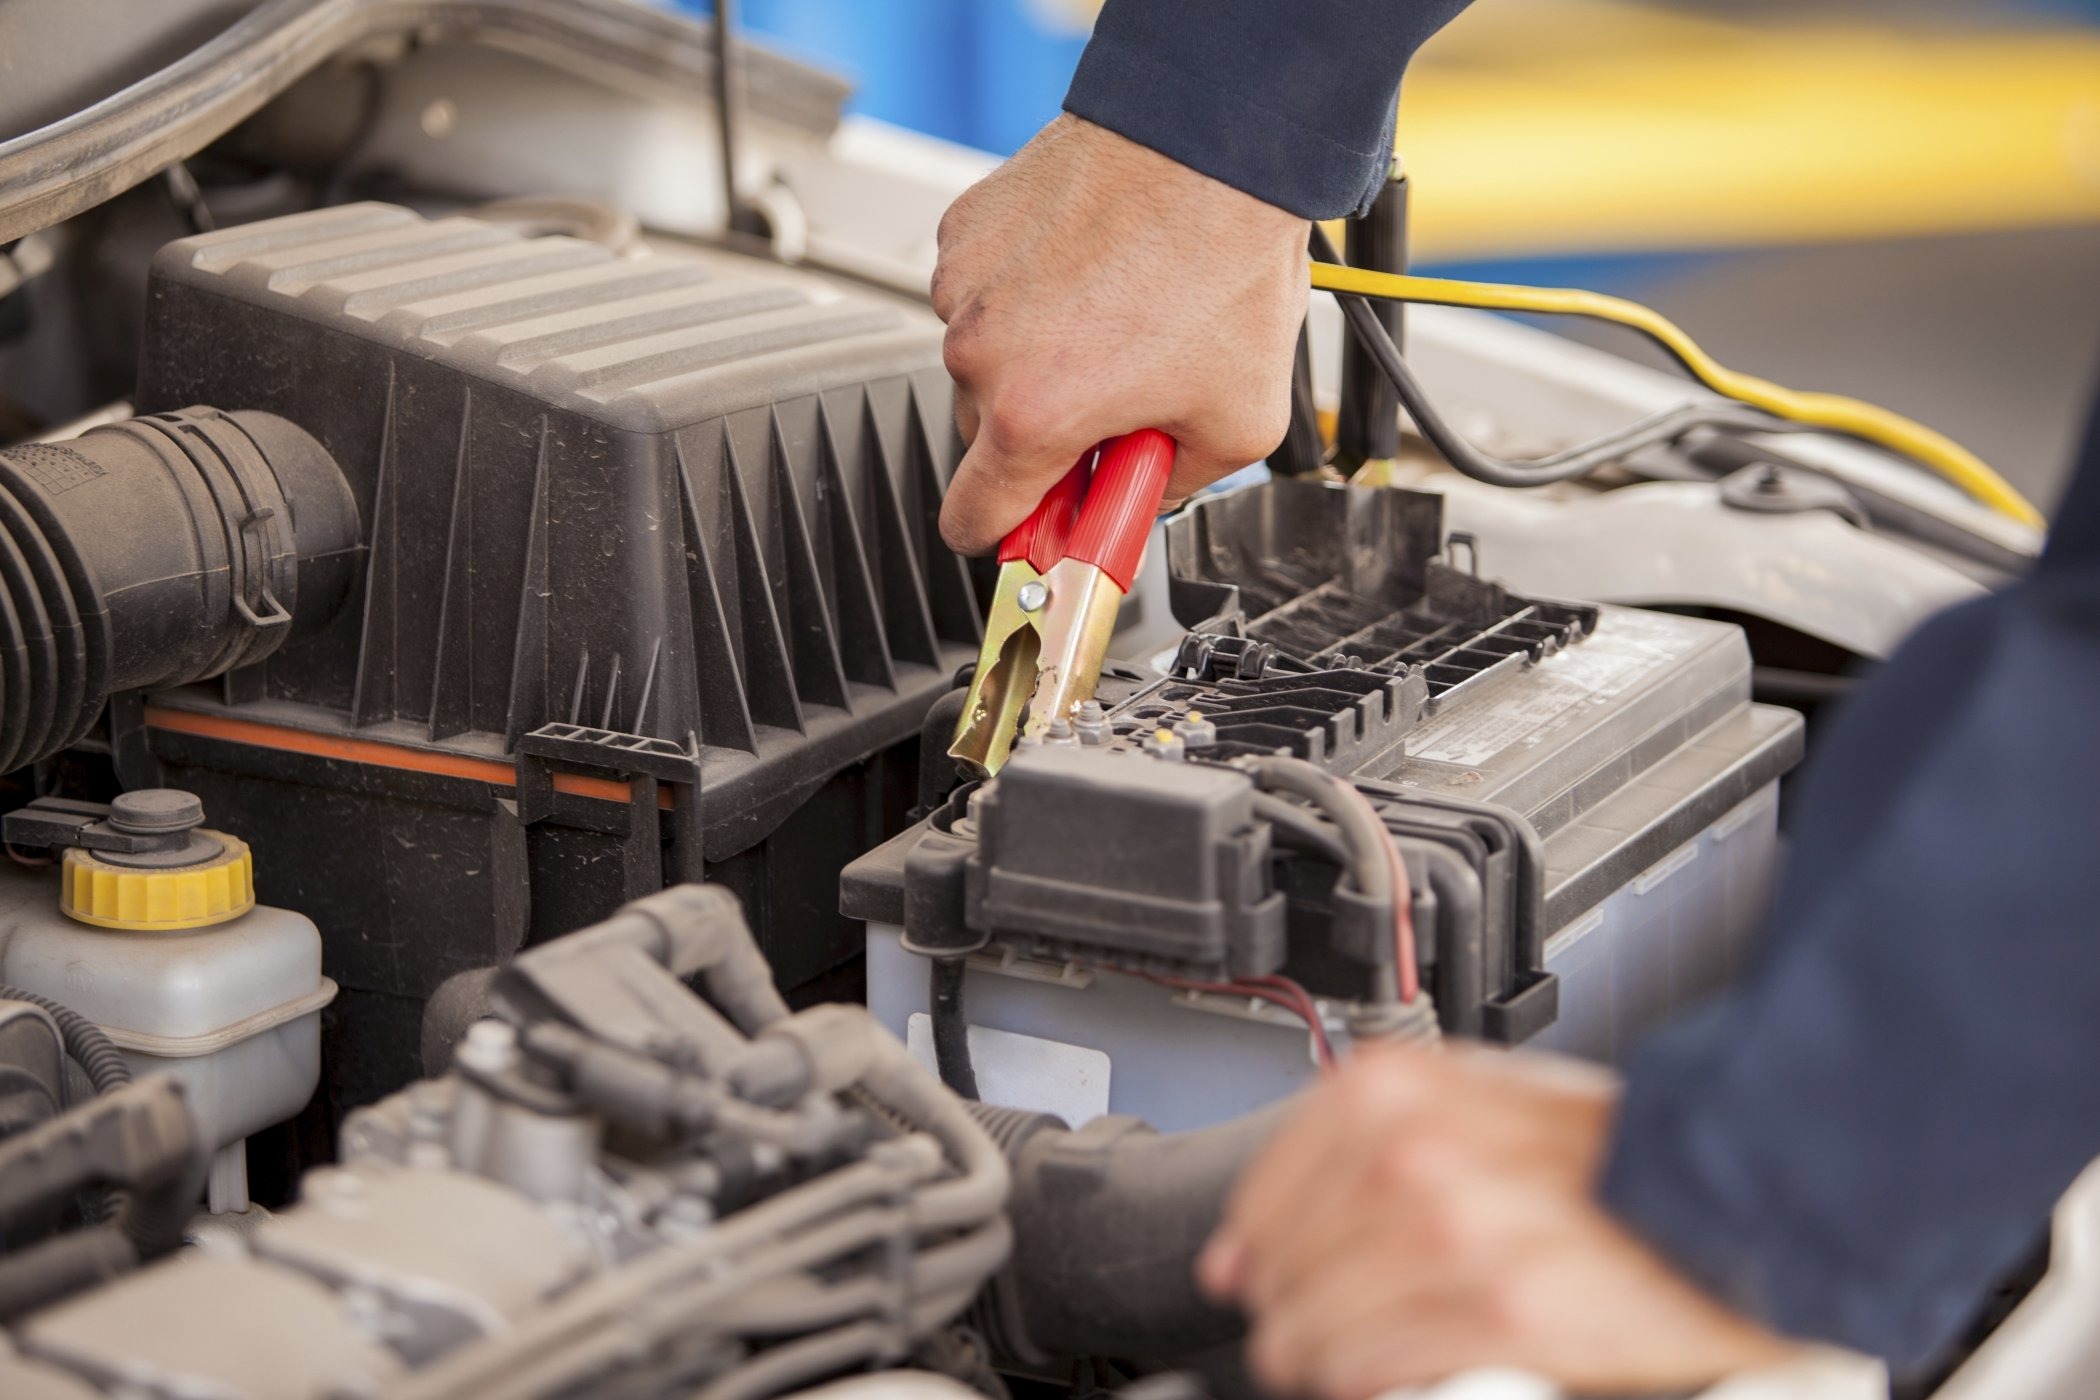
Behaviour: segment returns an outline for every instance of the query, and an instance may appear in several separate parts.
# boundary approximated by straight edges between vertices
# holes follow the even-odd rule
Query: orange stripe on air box
[[[503,762],[413,748],[370,739],[329,735],[252,721],[146,706],[143,715],[148,727],[205,738],[333,760],[481,782],[504,788],[516,787],[515,768]],[[555,773],[552,786],[560,793],[625,804],[632,799],[629,782],[575,774]],[[659,788],[658,805],[666,810],[673,805],[669,791]]]

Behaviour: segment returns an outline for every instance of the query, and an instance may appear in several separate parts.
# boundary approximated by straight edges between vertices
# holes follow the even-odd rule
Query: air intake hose
[[[350,592],[361,549],[357,505],[332,457],[309,434],[273,414],[192,408],[99,427],[63,444],[30,443],[0,450],[0,774],[50,755],[82,739],[114,692],[188,684],[264,659],[290,640],[325,626]]]
[[[1016,1236],[1010,1262],[978,1300],[970,1320],[1000,1354],[1026,1363],[1081,1356],[1188,1358],[1240,1337],[1242,1318],[1205,1300],[1194,1282],[1193,1261],[1223,1213],[1227,1197],[1242,1170],[1294,1104],[1287,1100],[1211,1128],[1161,1135],[1133,1118],[1107,1115],[1073,1131],[1053,1117],[974,1103],[969,1108],[1009,1157],[1014,1180],[1007,1210]]]

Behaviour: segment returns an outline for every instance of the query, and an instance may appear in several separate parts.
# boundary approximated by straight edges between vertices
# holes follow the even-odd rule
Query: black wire
[[[1351,853],[1332,826],[1313,812],[1273,793],[1258,790],[1253,796],[1254,814],[1272,827],[1279,843],[1294,849],[1317,855],[1344,869],[1353,869]]]
[[[1350,856],[1345,867],[1350,883],[1379,910],[1380,924],[1394,930],[1389,966],[1393,979],[1381,993],[1397,1000],[1410,975],[1401,957],[1401,898],[1412,898],[1401,857],[1383,818],[1369,798],[1351,782],[1309,761],[1281,753],[1248,758],[1237,763],[1250,774],[1259,790],[1302,799],[1320,812],[1337,830]]]
[[[1286,794],[1309,802],[1337,831],[1348,854],[1346,867],[1359,892],[1391,910],[1395,897],[1385,829],[1374,808],[1348,783],[1309,761],[1282,754],[1256,756],[1242,761],[1260,789],[1272,795]]]
[[[331,206],[345,201],[357,162],[363,156],[379,128],[386,106],[385,100],[389,83],[386,71],[377,62],[359,64],[363,87],[358,115],[352,125],[351,135],[316,186],[312,207]]]
[[[1272,473],[1288,476],[1304,476],[1318,472],[1324,464],[1325,451],[1319,427],[1312,380],[1310,342],[1307,324],[1302,321],[1293,363],[1291,397],[1292,407],[1290,423],[1284,439],[1268,457]]]
[[[736,61],[734,0],[715,0],[711,37],[716,79],[716,107],[725,207],[725,228],[728,232],[764,236],[767,232],[764,218],[742,201],[737,184],[738,154],[741,144],[742,108],[741,76]]]
[[[106,1094],[132,1083],[131,1071],[121,1052],[99,1025],[64,1004],[34,992],[10,986],[0,986],[0,1000],[27,1002],[44,1010],[58,1027],[66,1053],[83,1071],[98,1095]]]
[[[1570,448],[1532,460],[1503,459],[1479,450],[1452,428],[1430,400],[1366,298],[1357,294],[1336,292],[1335,297],[1354,336],[1390,380],[1417,430],[1455,470],[1475,479],[1504,487],[1531,487],[1573,479],[1619,461],[1641,449],[1673,441],[1699,428],[1744,432],[1823,431],[1810,425],[1796,424],[1726,400],[1705,400],[1681,405]],[[1320,260],[1343,266],[1321,228],[1313,227],[1312,252]]]
[[[930,1019],[937,1072],[943,1084],[963,1099],[978,1100],[979,1094],[968,1042],[968,1029],[964,1005],[965,960],[959,956],[931,959],[930,984]]]
[[[179,160],[172,163],[162,172],[164,186],[170,198],[189,226],[193,235],[216,231],[217,223],[210,211],[200,186],[185,162]]]
[[[0,1000],[25,1002],[37,1006],[48,1014],[59,1029],[65,1054],[78,1065],[99,1097],[133,1083],[131,1071],[121,1052],[98,1024],[62,1003],[36,993],[9,986],[0,986]],[[88,1221],[105,1223],[115,1220],[125,1204],[124,1192],[109,1188],[92,1188],[82,1193],[82,1214]]]
[[[1754,444],[1727,437],[1715,437],[1688,446],[1684,455],[1701,480],[1722,477],[1748,467],[1773,463],[1839,484],[1857,501],[1874,528],[1906,535],[1924,544],[1959,556],[1964,560],[2010,578],[2022,575],[2032,567],[2034,560],[1919,507],[1851,477],[1842,475],[1765,444]]]
[[[1753,666],[1751,673],[1753,691],[1758,699],[1796,707],[1841,700],[1851,696],[1860,678],[1854,675],[1830,674],[1770,666]]]

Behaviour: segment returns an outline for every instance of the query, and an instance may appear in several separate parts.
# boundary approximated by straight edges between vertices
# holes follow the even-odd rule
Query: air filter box
[[[319,439],[349,479],[366,531],[360,599],[323,632],[215,685],[155,694],[113,712],[125,781],[183,785],[256,849],[265,898],[314,917],[349,1009],[333,1015],[336,1089],[357,1101],[414,1075],[419,1004],[451,973],[495,963],[527,940],[585,924],[669,880],[709,877],[738,891],[785,983],[809,980],[858,952],[857,933],[831,906],[838,866],[903,823],[921,714],[976,650],[980,612],[963,564],[940,545],[933,518],[956,453],[938,323],[926,312],[752,258],[687,249],[624,256],[596,243],[362,203],[234,228],[173,243],[154,262],[138,401],[142,411],[199,403],[277,412]]]

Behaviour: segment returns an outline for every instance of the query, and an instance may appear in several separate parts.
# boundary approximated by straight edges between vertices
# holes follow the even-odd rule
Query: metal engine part
[[[198,1249],[30,1314],[12,1332],[21,1355],[125,1397],[446,1397],[598,1394],[764,1396],[868,1362],[895,1363],[960,1314],[1008,1255],[1006,1157],[966,1111],[856,1008],[830,1006],[790,1015],[730,894],[686,885],[631,905],[610,921],[525,953],[497,981],[498,1018],[475,1024],[446,1078],[420,1082],[352,1117],[337,1165],[308,1174],[295,1207],[243,1231],[210,1230]],[[680,985],[690,976],[709,991],[704,1001]]]
[[[1164,1138],[1129,1120],[1103,1120],[1076,1134],[1052,1119],[967,1105],[941,1086],[858,1007],[787,1011],[731,895],[715,887],[678,886],[628,906],[610,920],[528,951],[495,977],[493,1017],[473,1024],[445,1077],[421,1081],[351,1117],[336,1165],[308,1173],[294,1207],[243,1229],[205,1227],[195,1248],[94,1289],[73,1278],[49,1300],[17,1309],[0,1372],[124,1397],[409,1400],[602,1395],[758,1400],[848,1371],[947,1354],[931,1340],[955,1325],[974,1325],[1010,1363],[1124,1350],[1143,1337],[1163,1356],[1199,1351],[1236,1336],[1238,1321],[1201,1300],[1183,1263],[1216,1220],[1225,1192],[1270,1125],[1260,1118],[1209,1134]],[[167,1111],[166,1089],[142,1085],[101,1101],[105,1116],[135,1098]],[[83,1177],[57,1158],[37,1179],[42,1196]],[[1102,1292],[1073,1287],[1074,1271],[1099,1267],[1125,1282]],[[1016,1228],[1038,1244],[1007,1266]]]

